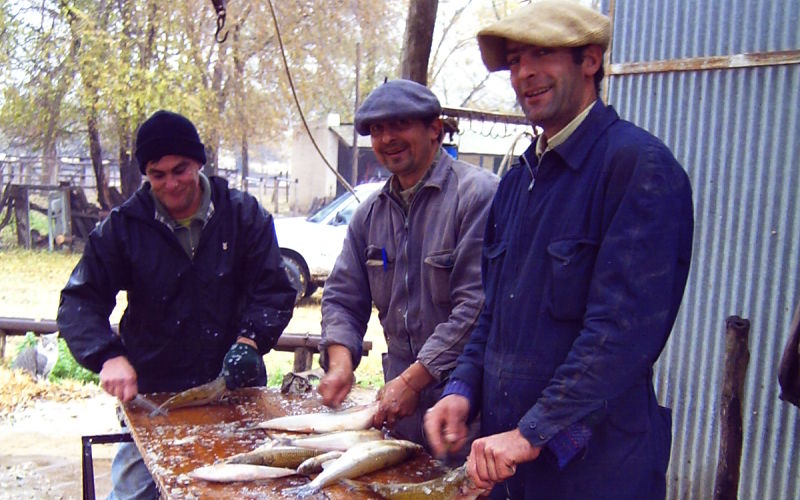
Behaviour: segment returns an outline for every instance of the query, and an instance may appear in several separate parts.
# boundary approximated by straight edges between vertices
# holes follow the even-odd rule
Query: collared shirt
[[[436,154],[433,162],[421,179],[414,185],[407,189],[403,190],[400,185],[398,177],[393,175],[389,184],[389,191],[400,203],[405,212],[408,212],[413,196],[422,188],[430,177],[433,170],[436,166],[440,158],[441,150],[439,150]]]
[[[676,316],[688,274],[693,227],[689,178],[663,143],[640,128],[620,119],[614,110],[599,103],[561,145],[541,158],[534,188],[525,169],[513,167],[502,180],[490,212],[483,252],[486,306],[443,394],[456,393],[472,397],[471,414],[482,408],[481,427],[485,436],[517,428],[533,446],[544,446],[576,422],[589,423],[597,411],[602,432],[615,425],[629,430],[632,441],[639,433],[664,427],[652,388],[652,365],[665,343]],[[592,457],[600,468],[614,451],[627,450],[626,446],[598,448],[596,443]],[[587,464],[581,470],[595,470]]]
[[[155,205],[155,210],[154,217],[172,231],[189,257],[193,257],[203,228],[214,213],[214,206],[211,197],[210,183],[207,177],[201,172],[199,175],[202,197],[201,202],[196,212],[191,217],[179,220],[175,220],[150,189],[150,193]]]
[[[490,203],[499,180],[489,172],[441,154],[435,168],[431,168],[405,213],[388,185],[359,205],[349,225],[342,251],[325,286],[322,302],[322,340],[319,350],[324,353],[330,344],[345,345],[351,352],[355,366],[360,362],[362,341],[374,302],[384,331],[392,370],[401,370],[418,360],[437,381],[446,378],[474,326],[483,304],[483,296],[480,278],[480,248]]]
[[[540,136],[536,143],[536,147],[535,151],[537,158],[541,159],[543,154],[555,148],[565,142],[569,137],[580,125],[586,118],[593,107],[597,103],[596,99],[564,127],[550,138],[543,135]]]

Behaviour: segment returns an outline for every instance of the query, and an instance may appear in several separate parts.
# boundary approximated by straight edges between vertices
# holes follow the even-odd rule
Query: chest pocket
[[[589,287],[597,255],[599,245],[597,241],[586,239],[557,240],[548,245],[547,252],[550,257],[552,270],[551,293],[549,308],[553,317],[558,320],[575,321],[582,319],[586,309]]]
[[[502,270],[502,266],[506,252],[506,244],[503,240],[483,248],[484,270],[483,276],[484,282],[484,287],[487,297],[494,297],[497,291],[497,285],[500,279],[500,274]]]
[[[385,311],[391,297],[392,283],[395,269],[394,262],[394,254],[389,254],[385,248],[380,248],[370,244],[366,249],[365,254],[365,261],[370,289],[373,301],[379,310]]]
[[[453,254],[452,250],[443,250],[431,254],[425,257],[424,262],[426,266],[424,278],[430,291],[433,302],[437,304],[450,304],[450,279],[452,270],[454,265]]]

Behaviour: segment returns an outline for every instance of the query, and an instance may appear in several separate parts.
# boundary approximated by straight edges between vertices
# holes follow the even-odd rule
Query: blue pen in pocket
[[[388,264],[387,253],[385,247],[381,247],[382,261],[383,269],[384,271],[388,270]]]

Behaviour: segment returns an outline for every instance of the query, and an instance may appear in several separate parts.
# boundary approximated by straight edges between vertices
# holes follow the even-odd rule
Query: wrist
[[[409,380],[409,377],[406,372],[401,372],[399,376],[399,377],[404,383],[407,387],[411,389],[414,393],[418,394],[420,393],[422,389],[420,388],[415,387],[413,383]]]
[[[258,351],[258,346],[256,342],[252,339],[245,337],[241,336],[237,338],[236,343],[244,344],[254,348]]]

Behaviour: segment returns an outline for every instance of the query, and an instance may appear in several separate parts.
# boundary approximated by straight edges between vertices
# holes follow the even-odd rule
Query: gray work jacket
[[[413,197],[407,215],[389,191],[389,182],[359,206],[350,222],[342,251],[325,285],[322,302],[322,353],[332,344],[344,345],[351,351],[355,368],[360,363],[363,339],[374,301],[388,346],[389,362],[397,368],[393,372],[418,360],[439,382],[451,371],[479,316],[484,300],[480,272],[481,249],[487,215],[499,180],[492,173],[452,158],[443,152],[426,182]],[[327,369],[325,355],[320,363]]]

